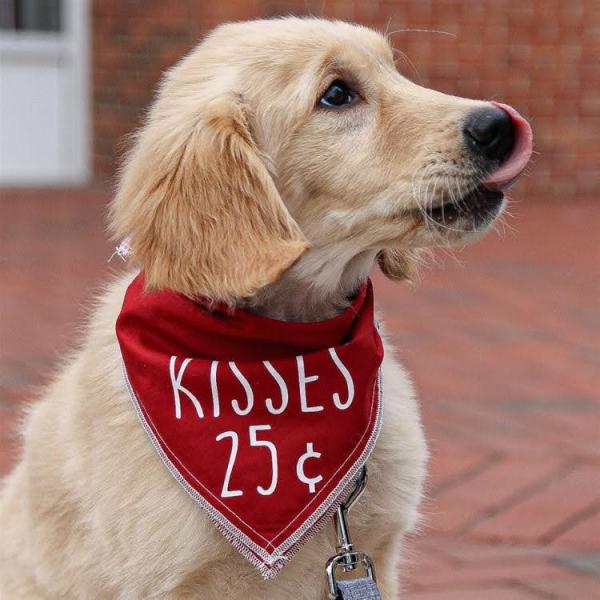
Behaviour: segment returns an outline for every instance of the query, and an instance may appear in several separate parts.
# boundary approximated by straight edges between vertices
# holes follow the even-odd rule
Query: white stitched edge
[[[255,551],[255,553],[265,557],[266,561],[271,556],[266,551],[256,544],[216,509],[186,481],[177,468],[173,464],[160,445],[154,432],[145,417],[136,395],[129,381],[124,363],[122,361],[122,370],[127,390],[137,415],[154,448],[167,468],[176,480],[192,497],[192,498],[204,508],[220,530],[220,525],[226,527],[231,528],[231,535],[235,535],[244,538],[244,543]],[[232,543],[235,538],[231,538]]]
[[[304,543],[319,532],[322,528],[333,516],[341,503],[354,487],[359,470],[363,467],[375,444],[381,430],[383,397],[381,367],[377,371],[378,402],[376,420],[371,434],[360,456],[341,481],[312,514],[283,542],[270,554],[258,545],[232,523],[189,484],[173,464],[160,445],[152,428],[148,422],[129,380],[123,359],[121,363],[125,385],[137,415],[154,448],[164,464],[175,479],[194,500],[206,511],[216,527],[228,540],[251,564],[257,568],[265,579],[271,579],[277,575],[287,561],[292,558]]]
[[[370,453],[371,449],[368,449],[369,439],[365,448],[359,457],[343,479],[337,485],[321,504],[322,505],[329,504],[330,499],[333,501],[340,496],[349,478],[353,479],[350,483],[354,484],[355,479],[367,458]],[[270,539],[271,542],[281,536],[291,525],[310,505],[314,499],[308,502],[302,509],[279,534]],[[380,415],[376,414],[372,433],[375,433],[375,442],[377,438],[379,431],[374,431],[377,429],[380,419]],[[324,485],[327,485],[344,466],[349,461],[346,459],[328,480]],[[365,430],[357,442],[351,453],[360,445],[368,430]],[[369,416],[369,424],[371,421],[373,410],[373,401],[375,394],[375,389],[373,389],[373,394]],[[381,412],[381,397],[378,391],[378,411]],[[378,369],[377,378],[377,389],[379,389],[380,383],[380,372]],[[355,476],[351,478],[348,473],[352,474]],[[306,519],[310,520],[311,516]],[[281,549],[281,546],[276,549]]]

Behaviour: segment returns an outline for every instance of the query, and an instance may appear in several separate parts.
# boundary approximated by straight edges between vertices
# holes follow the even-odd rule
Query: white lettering
[[[323,480],[323,476],[319,475],[313,478],[307,477],[304,471],[304,465],[305,461],[311,458],[321,458],[321,453],[314,451],[313,442],[307,443],[306,447],[307,451],[299,457],[296,467],[296,473],[299,480],[309,486],[309,493],[315,493],[316,489],[316,484]]]
[[[271,430],[271,425],[256,425],[249,428],[250,445],[254,447],[263,446],[268,448],[271,454],[272,474],[271,482],[268,488],[257,486],[257,491],[262,495],[272,495],[276,488],[278,479],[278,470],[277,451],[275,445],[271,442],[264,440],[258,440],[255,434],[259,431],[266,431]]]
[[[232,406],[234,410],[238,415],[243,416],[249,414],[253,407],[254,401],[254,396],[253,391],[248,381],[238,368],[234,361],[228,363],[231,370],[243,387],[246,395],[247,401],[246,408],[242,409],[240,407],[237,399],[232,399]]]
[[[227,431],[220,434],[216,437],[216,441],[220,441],[228,437],[232,439],[232,447],[225,476],[221,494],[221,497],[225,498],[230,497],[235,497],[243,495],[243,491],[239,490],[229,490],[229,485],[232,472],[238,450],[238,436],[236,432],[232,431]]]
[[[302,412],[316,412],[323,411],[325,407],[314,405],[316,406],[309,407],[307,403],[306,384],[314,382],[319,379],[319,375],[306,376],[305,372],[303,356],[300,355],[296,357],[298,373],[301,408]]]
[[[220,416],[220,408],[218,388],[217,381],[217,372],[219,361],[211,361],[210,376],[211,392],[213,404],[213,415],[215,418]]]
[[[350,373],[346,367],[339,358],[334,348],[333,347],[328,350],[333,361],[342,374],[346,382],[347,388],[347,399],[345,403],[340,402],[340,396],[337,392],[333,394],[333,401],[335,406],[340,410],[345,410],[352,404],[354,396],[354,384]]]
[[[177,419],[181,419],[181,407],[180,392],[183,392],[192,402],[199,418],[203,418],[203,411],[199,401],[190,391],[181,384],[183,377],[185,371],[192,359],[188,358],[184,360],[180,367],[179,372],[175,375],[175,371],[177,356],[171,356],[169,370],[174,395],[175,407],[175,415]]]
[[[288,403],[288,390],[285,381],[272,365],[269,361],[263,361],[264,365],[275,380],[280,388],[281,398],[282,399],[280,407],[276,409],[273,404],[273,400],[268,397],[265,401],[267,409],[271,414],[276,415],[283,413],[287,407]]]

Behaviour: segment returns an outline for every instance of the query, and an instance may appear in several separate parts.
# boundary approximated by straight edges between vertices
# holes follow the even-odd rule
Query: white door
[[[88,108],[89,92],[88,69],[88,0],[0,0],[0,185],[27,185],[83,183],[89,176],[89,129]]]

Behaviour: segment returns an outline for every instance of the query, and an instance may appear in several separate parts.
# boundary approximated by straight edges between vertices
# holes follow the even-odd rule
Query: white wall
[[[90,175],[89,94],[89,42],[88,5],[86,0],[63,0],[64,30],[58,33],[42,33],[26,31],[0,31],[0,185],[30,185],[84,183]]]

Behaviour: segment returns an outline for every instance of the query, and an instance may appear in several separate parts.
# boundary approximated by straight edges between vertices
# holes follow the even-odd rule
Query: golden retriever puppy
[[[398,73],[387,38],[366,27],[317,19],[288,18],[222,25],[165,75],[154,104],[126,162],[109,218],[115,239],[129,238],[136,266],[144,270],[147,290],[171,290],[191,299],[200,297],[272,319],[303,322],[330,319],[348,307],[376,261],[387,276],[398,280],[410,277],[419,248],[467,242],[482,234],[503,209],[503,189],[522,172],[531,151],[531,133],[525,121],[509,106],[451,97],[416,85]],[[0,595],[7,600],[41,598],[184,598],[246,600],[326,598],[324,563],[336,550],[332,523],[309,540],[275,578],[267,582],[216,529],[201,508],[166,469],[139,422],[125,388],[115,327],[126,289],[137,272],[132,270],[112,283],[98,303],[83,342],[40,401],[31,407],[25,425],[22,459],[4,482],[0,502]],[[416,525],[427,456],[418,408],[409,379],[387,346],[383,363],[384,411],[381,433],[368,461],[370,482],[350,515],[355,546],[373,558],[383,599],[399,596],[398,567],[403,536]]]

